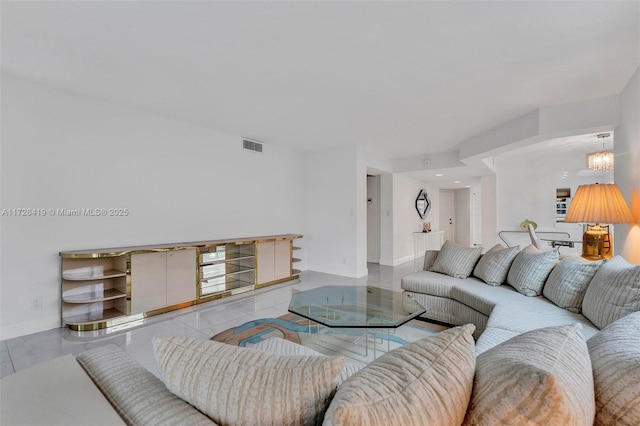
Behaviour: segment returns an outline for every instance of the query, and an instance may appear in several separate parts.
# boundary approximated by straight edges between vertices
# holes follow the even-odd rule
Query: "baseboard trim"
[[[12,325],[2,326],[0,329],[0,340],[5,340],[13,338],[62,327],[60,317],[56,316],[34,321]]]

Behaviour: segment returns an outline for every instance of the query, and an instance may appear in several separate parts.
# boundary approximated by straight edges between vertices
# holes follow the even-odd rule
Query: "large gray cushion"
[[[578,324],[565,326],[551,327],[531,331],[515,337],[490,349],[478,356],[472,396],[464,425],[591,425],[594,419],[595,411],[592,370],[587,346]]]
[[[437,256],[430,270],[430,271],[442,273],[457,278],[466,278],[472,273],[473,269],[481,255],[482,247],[464,247],[447,240],[444,244]]]
[[[599,328],[603,328],[616,320],[636,311],[640,311],[640,265],[632,265],[620,256],[616,256],[603,264],[596,273],[588,287],[583,300],[582,309],[583,315]]]
[[[506,280],[509,269],[512,263],[519,251],[519,246],[509,247],[505,248],[503,245],[497,244],[483,255],[478,262],[473,272],[474,276],[482,280],[489,285],[497,286],[503,284]]]
[[[310,348],[279,337],[271,337],[253,344],[248,345],[245,347],[263,352],[279,355],[310,356],[325,356],[325,355]],[[364,367],[366,364],[354,361],[350,363],[346,363],[341,372],[338,382],[339,385],[350,376]]]
[[[640,425],[640,311],[628,315],[609,325],[587,341],[593,368],[595,390],[596,412],[595,425]]]
[[[456,327],[396,349],[384,355],[347,379],[337,391],[325,415],[323,426],[348,425],[370,426],[379,425],[428,425],[457,426],[462,422],[471,394],[475,365],[474,341],[472,337],[474,325],[468,324],[461,327]]]
[[[559,259],[559,253],[555,250],[543,252],[531,245],[521,251],[514,260],[508,273],[507,279],[507,283],[513,287],[519,292],[527,296],[539,296],[542,292],[544,284],[551,271]]]
[[[603,262],[596,262],[588,261],[578,257],[568,257],[562,259],[551,272],[544,286],[543,295],[548,299],[561,308],[567,309],[573,312],[580,313],[583,299],[589,284]]]
[[[167,388],[205,413],[217,423],[225,425],[231,424],[240,425],[298,425],[319,424],[337,386],[338,377],[346,361],[340,357],[314,356],[282,356],[207,340],[200,340],[188,337],[164,337],[153,339],[154,351]]]

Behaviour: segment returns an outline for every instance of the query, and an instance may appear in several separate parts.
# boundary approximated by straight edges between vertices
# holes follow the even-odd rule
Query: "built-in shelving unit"
[[[61,284],[61,314],[63,326],[82,331],[98,329],[129,322],[148,316],[215,299],[298,278],[301,271],[292,268],[293,263],[301,261],[291,254],[300,247],[293,247],[293,241],[303,236],[295,234],[272,236],[104,249],[99,249],[59,252],[62,259]]]
[[[73,327],[82,324],[96,324],[115,317],[126,315],[128,311],[127,302],[127,259],[125,255],[117,255],[112,257],[84,259],[62,258],[62,319],[64,323]]]
[[[255,284],[255,244],[244,242],[240,243],[229,243],[212,246],[201,249],[200,260],[200,298],[235,294],[253,289]]]
[[[293,245],[293,241],[292,243],[292,256],[291,260],[292,266],[292,270],[291,274],[297,276],[301,273],[301,271],[297,269],[293,268],[293,264],[299,262],[301,262],[301,258],[293,257],[293,253],[294,251],[298,251],[302,249],[301,247]]]

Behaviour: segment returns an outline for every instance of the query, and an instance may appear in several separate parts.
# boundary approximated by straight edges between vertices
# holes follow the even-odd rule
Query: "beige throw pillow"
[[[481,255],[482,247],[464,247],[447,240],[442,247],[429,271],[442,273],[457,278],[466,278],[472,273],[473,269]]]
[[[374,361],[344,381],[336,393],[325,415],[323,425],[390,425],[417,426],[434,425],[442,426],[461,425],[471,394],[475,363],[474,342],[472,336],[475,326],[469,324],[447,330],[438,334],[393,350]]]
[[[632,312],[640,311],[640,265],[632,265],[618,255],[607,261],[599,268],[588,287],[585,294],[582,306],[582,314],[600,329]]]
[[[478,356],[472,396],[464,425],[591,425],[594,419],[595,409],[591,363],[586,343],[579,324],[538,329],[511,338]]]
[[[474,276],[482,280],[486,283],[493,286],[499,286],[505,282],[510,266],[517,255],[519,251],[519,246],[509,247],[505,248],[503,245],[497,244],[483,255],[478,262],[473,272]]]
[[[524,249],[515,257],[507,276],[507,283],[513,287],[519,292],[527,296],[539,296],[542,292],[544,284],[549,274],[556,264],[559,258],[558,250],[554,250],[543,252],[531,245]]]
[[[568,257],[561,260],[555,267],[550,274],[544,286],[543,293],[544,296],[558,306],[576,313],[580,313],[584,295],[590,282],[600,266],[603,262],[596,262],[588,261],[578,257]]]
[[[166,386],[171,392],[190,403],[217,423],[223,425],[314,425],[321,422],[325,411],[336,389],[338,377],[346,361],[339,357],[311,356],[282,356],[229,345],[222,343],[185,337],[164,337],[153,339],[154,351]]]
[[[624,317],[609,325],[591,338],[587,342],[593,368],[595,388],[596,414],[595,426],[616,425],[640,425],[640,312],[635,312]]]

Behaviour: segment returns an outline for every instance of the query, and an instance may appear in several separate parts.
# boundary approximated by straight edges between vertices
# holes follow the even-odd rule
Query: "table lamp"
[[[596,225],[587,225],[587,230],[583,235],[583,257],[593,259],[600,259],[604,258],[603,249],[603,243],[610,242],[609,257],[611,257],[612,240],[607,228],[603,228],[599,223],[617,224],[634,222],[633,217],[617,185],[613,184],[597,184],[579,185],[568,210],[564,221],[570,223],[592,223]]]

